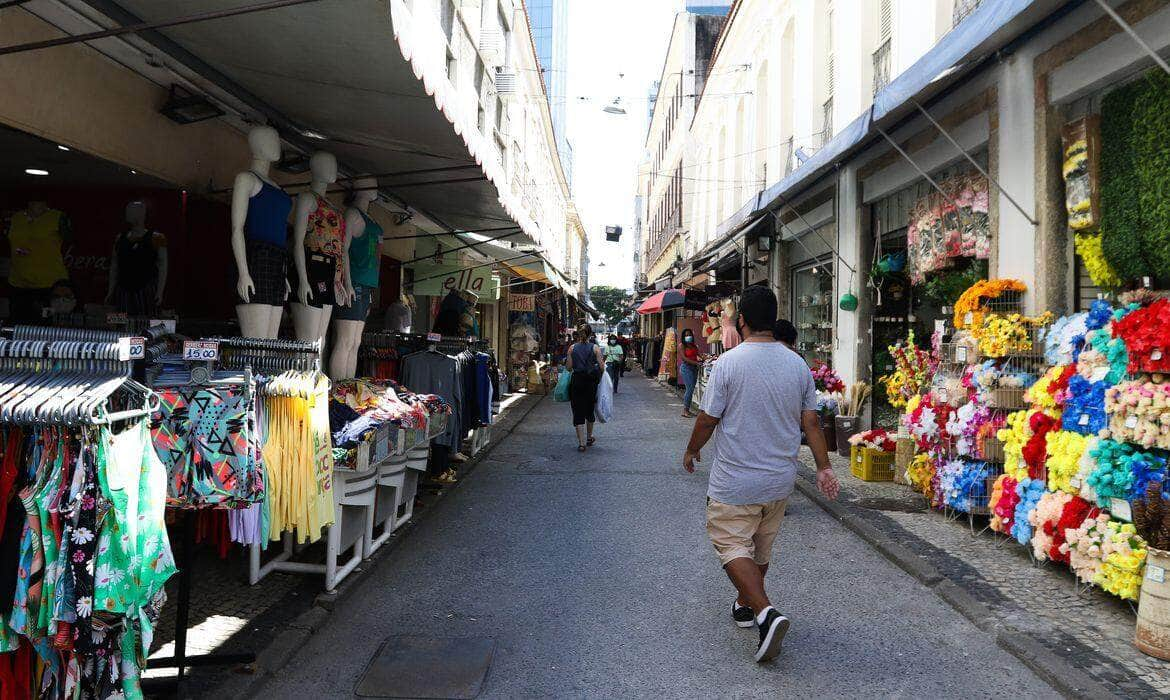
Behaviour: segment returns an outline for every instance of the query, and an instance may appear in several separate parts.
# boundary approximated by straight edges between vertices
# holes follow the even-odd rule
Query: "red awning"
[[[638,313],[645,314],[658,313],[667,310],[685,306],[687,290],[675,289],[669,289],[664,291],[656,293],[645,300],[637,309]]]

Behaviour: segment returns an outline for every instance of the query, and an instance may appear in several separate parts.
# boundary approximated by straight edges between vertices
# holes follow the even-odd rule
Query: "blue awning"
[[[914,109],[910,101],[916,99],[921,102],[937,93],[957,79],[962,68],[976,65],[980,60],[1000,49],[1065,4],[1067,0],[985,0],[969,15],[935,44],[926,54],[877,93],[874,99],[872,118],[874,122],[880,122],[905,106],[906,110]]]
[[[798,168],[762,193],[759,199],[760,211],[772,207],[777,201],[786,200],[799,188],[812,183],[841,160],[870,133],[870,111],[868,108],[864,113],[835,135],[831,140],[818,150]]]

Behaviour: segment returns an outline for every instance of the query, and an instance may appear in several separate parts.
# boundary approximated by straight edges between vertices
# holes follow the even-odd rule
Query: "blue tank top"
[[[273,185],[256,175],[262,185],[260,191],[249,199],[248,208],[244,229],[247,239],[285,247],[287,239],[287,219],[293,203],[292,198],[283,190]]]

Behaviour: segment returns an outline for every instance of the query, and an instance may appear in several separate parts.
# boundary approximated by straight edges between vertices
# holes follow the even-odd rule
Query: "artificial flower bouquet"
[[[913,331],[907,339],[888,347],[894,366],[894,371],[880,380],[886,391],[888,401],[893,408],[902,411],[913,396],[918,396],[929,384],[938,365],[937,354],[916,346]]]
[[[920,451],[926,452],[937,451],[950,444],[951,438],[946,429],[951,413],[955,410],[947,403],[936,403],[931,393],[913,400],[907,408],[909,412],[902,416],[902,425],[915,441]]]
[[[845,384],[837,373],[824,362],[817,362],[812,368],[812,373],[816,389],[819,391],[831,393],[840,393],[845,391]]]
[[[1107,387],[1105,381],[1091,382],[1078,373],[1069,379],[1062,417],[1062,426],[1064,430],[1089,435],[1095,435],[1109,426],[1105,406],[1105,395]]]
[[[1031,543],[1034,558],[1038,561],[1047,561],[1054,544],[1055,526],[1068,502],[1072,500],[1073,496],[1064,492],[1045,491],[1034,508],[1030,511],[1028,516],[1033,532]],[[1065,540],[1062,534],[1061,543]]]
[[[945,505],[959,512],[971,513],[975,508],[981,508],[988,505],[987,481],[991,470],[987,463],[957,459],[940,461],[939,473],[940,485]]]
[[[1019,480],[1017,487],[1017,494],[1018,500],[1014,514],[1010,533],[1020,545],[1028,545],[1034,535],[1034,529],[1031,521],[1030,514],[1038,505],[1041,499],[1046,492],[1044,481],[1026,477]]]
[[[1067,397],[1067,390],[1070,379],[1076,372],[1076,366],[1071,365],[1055,365],[1049,368],[1036,382],[1031,385],[1025,393],[1025,401],[1037,408],[1054,409],[1063,405]]]
[[[1053,315],[1049,311],[1036,316],[1028,316],[1017,313],[1004,314],[992,313],[985,316],[982,325],[972,327],[972,331],[978,342],[979,351],[983,356],[995,358],[1021,354],[1031,354],[1036,350],[1035,341],[1041,337],[1043,328],[1052,321]]]
[[[862,448],[869,448],[885,452],[893,453],[896,449],[896,443],[893,437],[885,430],[880,428],[854,434],[849,439],[849,443],[854,446]]]
[[[1085,436],[1078,433],[1054,429],[1046,434],[1046,480],[1049,489],[1061,491],[1074,495],[1080,492],[1081,483],[1078,479],[1081,461],[1089,439]]]
[[[956,329],[977,328],[983,325],[984,317],[989,311],[984,301],[1000,298],[1005,292],[1023,293],[1028,288],[1022,281],[1011,279],[997,279],[995,280],[980,280],[963,292],[955,304],[953,321]]]
[[[1114,498],[1127,501],[1140,496],[1151,481],[1161,481],[1166,477],[1167,459],[1163,453],[1143,451],[1132,445],[1109,439],[1102,439],[1094,446],[1086,447],[1091,453],[1096,466],[1086,479],[1095,492],[1098,505],[1107,509]]]
[[[1112,519],[1109,513],[1091,511],[1079,525],[1065,529],[1065,542],[1059,550],[1067,556],[1069,565],[1078,579],[1096,584],[1107,592],[1126,600],[1136,600],[1140,591],[1144,565],[1147,553],[1147,543],[1138,533],[1134,524],[1120,522]]]
[[[1102,244],[1102,235],[1098,232],[1077,232],[1074,238],[1074,246],[1093,282],[1096,286],[1106,289],[1115,289],[1121,286],[1124,282],[1110,264],[1104,254]]]
[[[1006,534],[1010,534],[1014,520],[1015,510],[1019,502],[1019,495],[1017,491],[1018,481],[1005,473],[996,478],[989,504],[992,515],[989,527],[994,531]]]
[[[1170,301],[1165,298],[1157,298],[1151,303],[1134,309],[1113,324],[1113,334],[1124,341],[1129,357],[1128,371],[1132,373],[1145,372],[1170,372]]]
[[[932,496],[932,482],[935,476],[936,462],[929,454],[919,453],[914,456],[906,470],[906,481],[918,492],[928,498]]]
[[[1075,362],[1077,352],[1084,341],[1084,337],[1087,332],[1088,312],[1082,312],[1058,318],[1043,332],[1044,344],[1044,354],[1046,362],[1051,365],[1069,365]]]
[[[1105,412],[1110,416],[1109,427],[1111,437],[1117,440],[1136,444],[1148,449],[1153,447],[1170,448],[1170,383],[1156,383],[1152,381],[1135,380],[1122,382],[1105,390]]]

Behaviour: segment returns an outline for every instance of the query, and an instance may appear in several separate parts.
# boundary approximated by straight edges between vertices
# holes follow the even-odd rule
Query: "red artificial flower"
[[[1045,532],[1051,535],[1052,541],[1049,552],[1049,556],[1052,560],[1068,563],[1070,554],[1060,552],[1061,545],[1065,543],[1067,530],[1079,528],[1086,519],[1096,518],[1101,510],[1078,496],[1074,496],[1064,507],[1058,521],[1049,529],[1049,523],[1045,523]]]
[[[1045,466],[1047,455],[1046,435],[1058,425],[1058,421],[1044,412],[1036,411],[1029,416],[1029,425],[1033,434],[1021,449],[1024,460],[1027,465],[1030,478],[1044,480],[1046,475]]]
[[[1065,366],[1059,377],[1048,385],[1048,391],[1054,398],[1057,405],[1063,405],[1067,395],[1068,384],[1072,376],[1078,372],[1075,364],[1070,364]]]
[[[1016,490],[1019,482],[1011,477],[1005,477],[1002,483],[1002,493],[994,508],[994,514],[1000,519],[1002,526],[1001,532],[1009,532],[1014,521],[1015,510],[1020,500]]]

